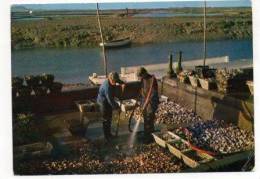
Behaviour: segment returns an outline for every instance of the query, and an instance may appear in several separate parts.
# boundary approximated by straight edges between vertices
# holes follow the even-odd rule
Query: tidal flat
[[[130,11],[128,15],[118,10],[105,12],[101,16],[101,21],[105,40],[108,41],[126,37],[130,37],[133,44],[140,45],[150,43],[175,42],[186,41],[199,41],[203,39],[203,16],[199,16],[203,13],[203,8],[183,8],[179,9],[170,9],[162,11],[167,14],[164,18],[161,14],[159,17],[155,16],[148,16],[143,17],[142,14],[151,14],[162,13],[160,9],[155,10],[153,9],[148,10]],[[32,19],[39,18],[35,20],[18,20],[12,19],[11,24],[12,49],[31,48],[90,47],[97,47],[101,40],[95,11],[87,14],[76,12],[35,12]],[[208,14],[206,21],[207,31],[207,40],[240,39],[252,39],[252,13],[251,8],[208,8],[207,12]],[[186,14],[192,14],[189,16],[183,16]],[[171,13],[178,14],[170,16]]]

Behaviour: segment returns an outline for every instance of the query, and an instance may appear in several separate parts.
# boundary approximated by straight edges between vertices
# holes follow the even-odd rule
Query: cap
[[[140,67],[137,71],[137,76],[140,77],[144,75],[147,75],[148,74],[147,70],[143,67]]]
[[[110,72],[108,77],[116,83],[122,84],[123,83],[124,83],[120,78],[118,73],[116,72]]]

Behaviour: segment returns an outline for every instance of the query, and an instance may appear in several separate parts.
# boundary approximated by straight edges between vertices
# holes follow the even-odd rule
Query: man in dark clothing
[[[142,112],[144,120],[144,141],[148,143],[152,141],[152,137],[151,133],[154,132],[154,127],[155,113],[158,107],[159,101],[158,90],[158,86],[156,78],[152,75],[149,74],[145,68],[142,67],[138,70],[137,74],[140,79],[141,77],[141,92],[140,90],[142,108]]]
[[[97,103],[99,104],[100,110],[102,114],[103,120],[103,130],[105,138],[108,141],[113,137],[111,133],[112,111],[113,109],[116,110],[120,110],[119,107],[118,103],[116,103],[114,99],[114,95],[116,83],[118,83],[122,85],[122,88],[124,88],[124,84],[120,79],[118,73],[114,72],[111,72],[108,77],[108,79],[104,81],[102,85],[100,86],[97,99]]]

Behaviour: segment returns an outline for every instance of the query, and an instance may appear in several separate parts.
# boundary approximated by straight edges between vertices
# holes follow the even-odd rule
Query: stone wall
[[[192,109],[205,120],[216,119],[221,119],[227,122],[233,122],[241,128],[249,130],[253,130],[253,104],[247,102],[243,100],[222,94],[215,91],[211,91],[205,90],[201,88],[195,88],[190,85],[177,82],[176,80],[168,79],[166,78],[161,88],[161,92],[165,95],[174,100],[182,105]]]
[[[82,100],[95,99],[97,96],[99,87],[97,86],[93,86],[95,87],[87,87],[83,89],[78,89],[62,91],[62,93],[58,94],[50,94],[43,96],[38,96],[32,95],[28,97],[17,97],[13,99],[13,112],[26,111],[30,111],[37,114],[52,113],[64,111],[69,110],[77,110],[77,105],[76,107],[75,101]],[[115,91],[117,97],[124,98],[124,99],[135,98],[137,95],[140,88],[140,83],[138,82],[132,82],[127,84],[125,91],[122,95],[119,91],[119,87],[117,87]]]
[[[217,92],[212,91],[208,91],[201,88],[194,88],[190,85],[179,83],[177,81],[169,79],[165,79],[163,85],[160,85],[160,92],[165,95],[174,100],[182,105],[192,109],[205,120],[216,119],[222,119],[228,122],[232,122],[236,124],[240,127],[244,129],[253,130],[253,116],[254,111],[253,108],[253,104],[247,103],[246,101],[235,98],[234,97],[226,96]],[[13,111],[16,112],[27,110],[36,113],[40,114],[47,113],[53,113],[60,112],[68,110],[77,110],[77,106],[75,105],[75,101],[79,100],[96,99],[98,91],[98,87],[86,87],[88,88],[77,90],[65,91],[60,94],[56,95],[36,96],[33,95],[25,98],[19,97],[13,99]],[[116,92],[116,96],[124,99],[135,98],[137,95],[140,88],[140,83],[138,82],[127,83],[126,89],[122,97],[117,87]]]

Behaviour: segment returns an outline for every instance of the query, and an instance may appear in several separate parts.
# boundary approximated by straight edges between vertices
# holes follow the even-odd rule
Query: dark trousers
[[[144,120],[144,141],[145,143],[149,143],[153,141],[152,133],[153,133],[155,129],[154,128],[155,112],[155,111],[148,107],[149,108],[145,109],[143,114]]]
[[[112,108],[109,104],[109,103],[105,101],[106,102],[98,103],[100,107],[100,111],[102,115],[103,121],[103,128],[104,136],[107,140],[110,136],[111,138],[111,131],[112,115]]]

